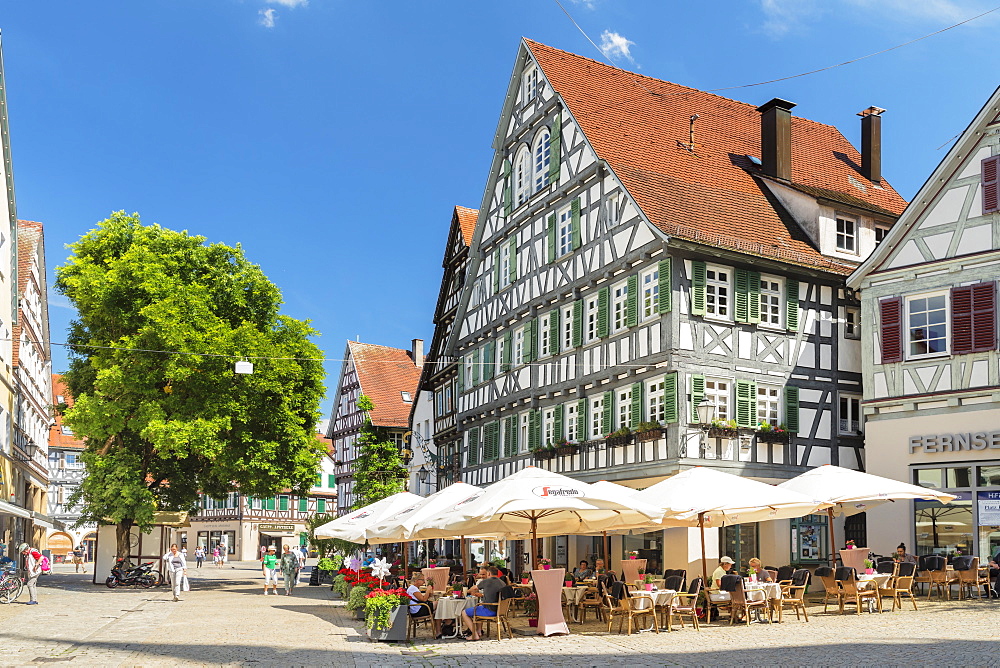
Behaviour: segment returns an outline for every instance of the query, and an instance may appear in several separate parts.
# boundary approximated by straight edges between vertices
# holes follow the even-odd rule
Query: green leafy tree
[[[374,426],[371,420],[370,412],[374,407],[373,403],[366,395],[360,395],[357,401],[357,407],[365,414],[357,442],[358,448],[358,456],[355,462],[355,475],[354,490],[356,498],[354,508],[360,508],[406,490],[407,472],[399,447],[390,439],[387,430]]]
[[[118,555],[127,555],[130,528],[148,529],[157,510],[195,511],[199,491],[218,498],[237,487],[243,494],[264,497],[286,488],[305,495],[312,484],[324,449],[314,436],[319,401],[324,393],[321,353],[309,338],[317,334],[308,323],[280,315],[281,294],[257,266],[248,262],[240,248],[207,243],[204,237],[141,224],[138,216],[117,212],[69,247],[73,254],[57,271],[56,290],[68,297],[79,313],[69,332],[71,360],[65,379],[76,403],[65,411],[65,421],[87,444],[82,456],[88,474],[70,501],[82,510],[81,522],[117,523]],[[241,357],[255,358],[253,375],[235,375],[233,363]]]

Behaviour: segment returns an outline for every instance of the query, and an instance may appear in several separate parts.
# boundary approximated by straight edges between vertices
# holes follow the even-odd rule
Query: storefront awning
[[[9,515],[26,518],[31,518],[31,512],[24,508],[2,501],[0,501],[0,515],[4,514]]]

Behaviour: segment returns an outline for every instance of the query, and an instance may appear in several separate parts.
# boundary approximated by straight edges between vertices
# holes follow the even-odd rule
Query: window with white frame
[[[706,269],[706,314],[717,317],[729,319],[732,317],[731,310],[731,272],[728,268],[709,266]]]
[[[616,425],[618,429],[633,426],[631,423],[632,401],[632,389],[630,385],[624,388],[619,388],[616,392],[617,421]]]
[[[770,424],[773,428],[780,425],[780,388],[776,386],[763,384],[757,384],[757,424],[766,423]]]
[[[538,352],[540,357],[545,357],[550,355],[552,350],[550,324],[550,313],[544,315],[539,317],[539,330],[538,334],[539,348]]]
[[[560,322],[561,330],[561,349],[565,351],[573,348],[573,307],[570,305],[562,309]]]
[[[642,312],[641,316],[643,320],[653,317],[658,313],[659,295],[659,270],[657,265],[657,267],[642,273],[640,278],[642,294]]]
[[[522,82],[523,87],[522,94],[523,103],[526,104],[535,98],[538,94],[540,90],[540,78],[538,69],[532,63],[524,70]]]
[[[466,388],[471,388],[473,385],[473,355],[469,354],[469,355],[464,356],[465,373],[465,382]]]
[[[457,393],[457,379],[445,387],[445,409],[447,413],[451,413],[454,409],[454,398]]]
[[[572,207],[567,207],[557,213],[557,243],[556,256],[560,257],[572,251],[573,247],[572,220]]]
[[[857,220],[849,217],[838,215],[836,218],[836,248],[840,251],[850,253],[857,253]]]
[[[612,287],[613,331],[619,331],[623,330],[627,327],[628,283],[626,280]]]
[[[604,432],[602,423],[604,410],[604,399],[603,395],[590,398],[589,403],[590,410],[589,415],[589,437],[592,439],[600,439],[607,435]]]
[[[615,228],[620,221],[619,207],[620,199],[618,193],[606,197],[606,215],[608,228]]]
[[[761,276],[760,283],[760,324],[781,327],[782,323],[783,305],[783,291],[782,287],[783,281],[779,278],[768,276]]]
[[[840,394],[839,399],[839,432],[842,434],[857,434],[861,432],[860,411],[861,396]]]
[[[506,242],[501,244],[499,251],[499,285],[502,289],[510,284],[511,245]]]
[[[876,225],[874,229],[875,242],[876,248],[882,242],[889,232],[890,228],[884,226]]]
[[[730,380],[711,378],[705,378],[705,384],[704,397],[715,406],[715,418],[722,420],[729,420],[731,416],[730,405],[731,384]]]
[[[527,147],[523,147],[518,153],[515,161],[514,174],[514,184],[516,205],[519,206],[527,201],[532,193],[531,155]]]
[[[543,444],[546,445],[554,444],[557,439],[555,432],[555,408],[547,408],[542,411]]]
[[[665,422],[665,379],[662,378],[647,382],[645,395],[646,397],[646,421],[655,422],[662,424]]]
[[[497,363],[497,369],[500,369],[499,364],[504,358],[506,340],[506,336],[499,336],[496,340],[496,347],[495,360]]]
[[[513,339],[512,362],[512,366],[518,366],[523,364],[525,331],[523,327],[522,327],[515,330]]]
[[[563,419],[565,435],[566,439],[570,442],[576,442],[578,438],[578,401],[572,401],[564,404],[564,419]]]
[[[594,295],[585,301],[585,341],[590,342],[598,339],[599,301],[598,295]]]
[[[528,449],[530,430],[530,412],[525,412],[520,413],[518,423],[518,446],[519,452],[526,452]]]
[[[533,146],[534,168],[534,190],[537,191],[549,184],[549,172],[551,157],[550,135],[548,128],[543,128],[536,136]]]
[[[845,338],[860,339],[860,309],[856,307],[845,307],[844,334]]]
[[[906,298],[907,324],[907,358],[911,359],[946,354],[948,349],[947,330],[948,320],[947,291],[938,292],[910,297]]]

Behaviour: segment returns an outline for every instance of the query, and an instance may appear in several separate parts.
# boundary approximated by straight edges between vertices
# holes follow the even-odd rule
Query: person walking
[[[304,570],[306,565],[307,551],[305,545],[300,545],[298,549],[299,567],[299,571],[298,569],[296,584],[298,584],[298,579],[301,575]]]
[[[28,605],[34,605],[38,604],[37,597],[37,581],[42,571],[41,562],[42,554],[30,547],[27,543],[23,543],[18,547],[18,552],[24,556],[26,576],[25,584],[28,590],[29,596]]]
[[[264,555],[261,560],[263,574],[265,578],[264,585],[264,594],[268,595],[268,584],[272,585],[273,594],[277,596],[278,570],[278,558],[275,553],[274,546],[268,546]]]
[[[196,565],[197,568],[202,568],[205,557],[205,550],[200,546],[198,546],[195,551]]]
[[[300,569],[300,557],[298,553],[292,551],[287,543],[283,548],[283,553],[280,560],[280,567],[284,583],[285,594],[290,596],[297,582],[299,569]]]
[[[83,567],[83,572],[87,573],[83,558],[84,554],[82,545],[75,548],[72,553],[72,559],[75,566],[75,572],[79,573],[81,566]]]
[[[172,544],[169,551],[162,558],[166,565],[169,577],[173,590],[173,601],[180,601],[180,593],[183,587],[185,592],[189,590],[186,575],[187,566],[185,557],[176,544]]]
[[[217,545],[213,550],[213,562],[216,567],[220,567],[219,558],[220,560],[220,551]]]

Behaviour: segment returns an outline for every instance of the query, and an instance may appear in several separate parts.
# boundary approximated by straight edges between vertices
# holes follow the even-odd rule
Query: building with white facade
[[[954,493],[958,498],[948,506],[928,501],[900,502],[878,506],[868,512],[870,547],[885,554],[903,540],[913,554],[975,554],[985,561],[1000,551],[1000,357],[997,328],[997,279],[1000,262],[1000,89],[996,90],[931,175],[876,252],[849,278],[848,285],[862,294],[864,393],[868,472]]]
[[[48,548],[56,555],[66,555],[73,547],[83,545],[89,560],[93,559],[98,528],[94,522],[75,526],[81,515],[80,510],[69,505],[69,499],[79,486],[86,473],[81,457],[85,445],[62,420],[63,411],[73,405],[73,399],[60,374],[51,374],[51,397],[50,402],[53,407],[53,421],[49,430],[48,445],[48,513],[59,526],[50,530],[48,534]]]

